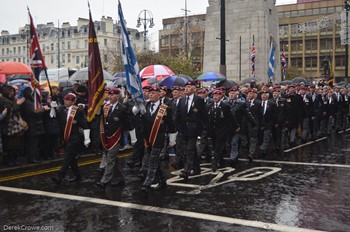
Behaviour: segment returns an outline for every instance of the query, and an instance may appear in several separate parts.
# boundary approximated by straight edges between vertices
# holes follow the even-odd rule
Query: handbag
[[[20,135],[24,133],[28,128],[28,124],[19,116],[18,117],[13,115],[9,118],[9,119],[7,127],[7,133],[5,133],[9,136],[16,135]]]

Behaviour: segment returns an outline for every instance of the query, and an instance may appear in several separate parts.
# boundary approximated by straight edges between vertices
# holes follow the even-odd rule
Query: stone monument
[[[226,42],[226,73],[227,79],[238,81],[245,79],[252,76],[251,67],[251,51],[254,42],[256,56],[255,61],[255,77],[260,78],[262,82],[268,82],[268,74],[269,56],[271,45],[271,41],[275,45],[275,76],[272,82],[277,82],[281,80],[280,62],[280,51],[278,30],[279,28],[277,10],[275,4],[276,0],[225,0]],[[220,4],[221,0],[208,0],[209,4],[206,15],[204,54],[203,72],[211,71],[220,72]]]

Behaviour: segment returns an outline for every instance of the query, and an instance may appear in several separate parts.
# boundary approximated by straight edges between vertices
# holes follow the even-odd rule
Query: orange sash
[[[106,136],[104,128],[104,125],[106,121],[106,119],[108,115],[109,110],[112,105],[110,104],[106,104],[103,108],[103,117],[101,117],[100,126],[100,136],[102,143],[103,146],[107,151],[113,148],[119,141],[121,137],[122,131],[120,127],[118,129],[112,136]]]
[[[156,140],[158,134],[159,128],[162,122],[163,118],[166,114],[167,108],[168,106],[166,104],[162,104],[159,109],[152,127],[151,132],[149,138],[149,145],[153,146]]]
[[[64,140],[67,144],[70,136],[70,135],[74,119],[76,113],[78,108],[77,106],[73,106],[68,117],[64,132]]]

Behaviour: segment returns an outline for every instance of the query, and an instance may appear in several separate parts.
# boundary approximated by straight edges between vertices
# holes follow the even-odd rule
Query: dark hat
[[[76,95],[72,93],[68,93],[64,98],[64,100],[68,100],[75,101],[76,99]]]
[[[295,86],[293,85],[288,85],[287,89],[291,88],[295,88]]]
[[[212,93],[212,95],[217,94],[222,95],[223,94],[222,90],[218,89],[214,90]]]
[[[249,92],[253,93],[257,93],[257,89],[256,88],[252,88],[248,90],[248,94]]]
[[[163,86],[159,88],[161,89],[159,90],[162,90],[166,92],[167,92],[168,88],[167,86]]]
[[[196,86],[197,83],[194,81],[188,81],[185,85],[185,86],[190,85]]]
[[[120,92],[121,92],[119,88],[110,88],[108,92],[108,94],[120,94]]]
[[[83,93],[83,92],[87,93],[88,91],[87,87],[86,87],[82,85],[80,85],[76,90],[77,93]]]
[[[238,86],[234,86],[230,88],[229,91],[229,92],[233,91],[237,92],[235,91],[239,91],[239,87]]]
[[[174,86],[172,90],[174,90],[183,91],[183,87],[179,86]]]
[[[160,88],[156,86],[150,86],[152,87],[148,89],[148,93],[149,92],[153,91],[160,92]]]
[[[203,89],[199,89],[195,92],[198,94],[205,94],[206,91]]]

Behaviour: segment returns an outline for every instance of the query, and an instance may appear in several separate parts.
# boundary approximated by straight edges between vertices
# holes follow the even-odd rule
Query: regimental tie
[[[189,98],[190,97],[186,96],[185,106],[186,108],[186,112],[188,112],[188,106]]]
[[[155,104],[153,103],[151,103],[151,106],[150,111],[151,115],[153,115],[154,109]]]

